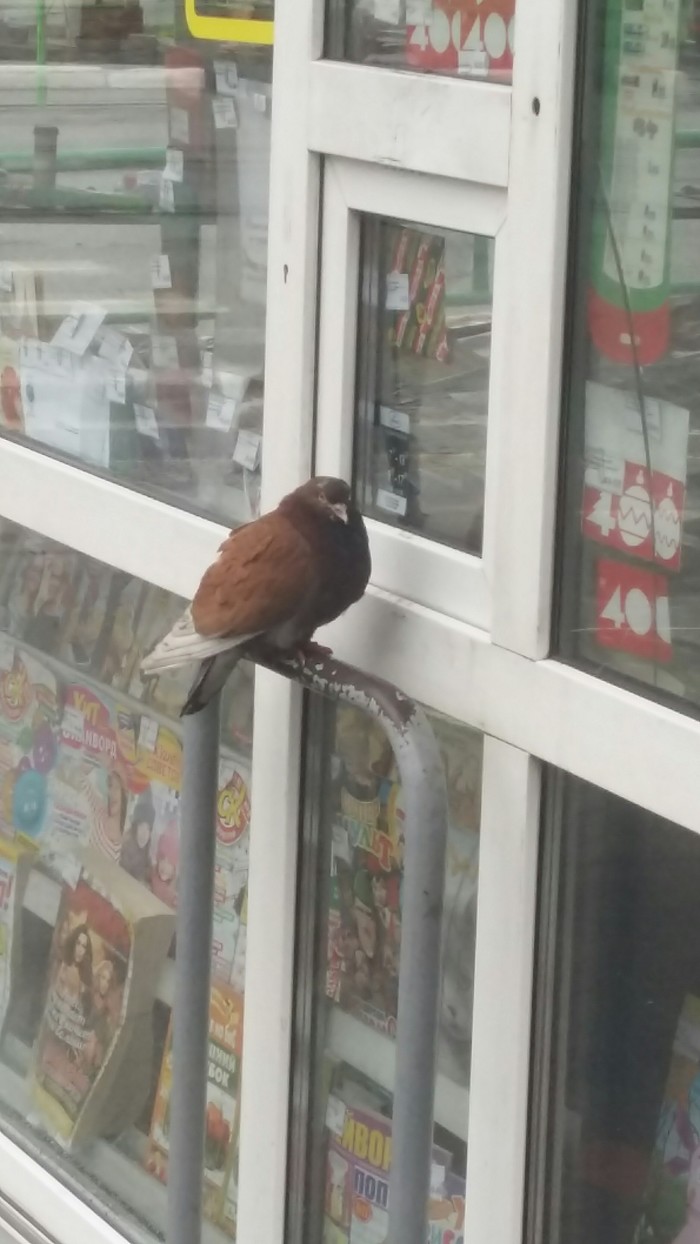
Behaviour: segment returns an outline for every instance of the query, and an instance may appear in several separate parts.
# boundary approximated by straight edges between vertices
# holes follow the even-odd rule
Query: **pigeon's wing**
[[[192,603],[192,616],[197,633],[204,637],[248,637],[266,632],[289,621],[308,605],[309,595],[315,591],[319,569],[309,543],[282,514],[275,511],[233,532],[222,545],[218,559],[205,573]]]
[[[156,675],[167,669],[173,669],[191,662],[207,660],[237,647],[254,637],[254,633],[235,637],[202,637],[195,628],[190,606],[178,619],[170,631],[141,662],[141,671],[146,676]]]

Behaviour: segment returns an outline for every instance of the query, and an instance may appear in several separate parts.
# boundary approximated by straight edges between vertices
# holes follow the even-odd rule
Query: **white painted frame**
[[[420,174],[335,157],[325,161],[319,338],[316,452],[316,471],[350,478],[352,471],[352,439],[355,414],[355,344],[357,330],[361,219],[363,215],[408,219],[422,226],[441,228],[495,238],[494,272],[498,273],[501,262],[499,235],[506,215],[506,194],[499,188],[445,178],[436,181]],[[494,569],[486,561],[377,521],[370,521],[374,584],[486,629],[490,626],[491,603],[488,583]],[[498,424],[498,413],[489,399],[487,440],[490,447]],[[490,476],[487,471],[485,512],[488,516],[495,499],[488,496]],[[499,308],[494,306],[493,337],[497,332]]]

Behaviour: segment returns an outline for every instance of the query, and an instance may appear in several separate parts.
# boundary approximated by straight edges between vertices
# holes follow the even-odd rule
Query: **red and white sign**
[[[647,568],[601,558],[597,567],[596,602],[596,639],[601,646],[626,652],[634,656],[665,663],[672,659],[672,650],[667,578]]]
[[[587,385],[585,467],[582,515],[582,534],[596,542],[675,571],[680,568],[683,513],[685,506],[689,416],[686,410],[653,398],[645,397],[646,437],[642,430],[638,396],[594,383]],[[647,464],[647,448],[652,467],[651,476]]]
[[[466,74],[481,76],[509,76],[513,68],[515,0],[407,0],[407,62],[410,66],[434,72],[461,71]]]

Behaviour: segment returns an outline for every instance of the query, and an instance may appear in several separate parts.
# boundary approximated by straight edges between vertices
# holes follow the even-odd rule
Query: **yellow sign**
[[[274,22],[267,20],[247,19],[207,16],[197,12],[197,0],[185,0],[185,11],[188,28],[193,37],[200,39],[263,45],[272,45],[274,40]]]

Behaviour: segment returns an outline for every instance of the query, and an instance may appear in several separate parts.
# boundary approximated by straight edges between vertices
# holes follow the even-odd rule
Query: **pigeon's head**
[[[348,523],[352,500],[350,486],[344,480],[333,477],[320,476],[311,478],[291,495],[325,521]]]

